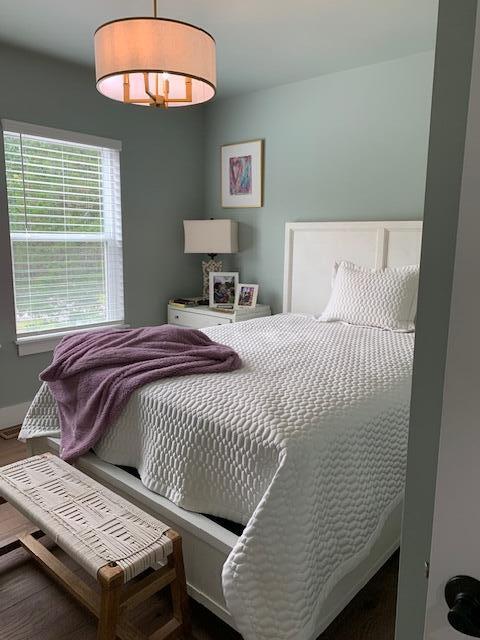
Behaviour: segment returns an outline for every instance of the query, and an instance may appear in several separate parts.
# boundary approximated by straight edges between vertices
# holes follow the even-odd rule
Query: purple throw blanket
[[[242,363],[239,357],[231,348],[214,342],[199,330],[187,329],[166,325],[127,330],[106,330],[80,333],[65,337],[56,348],[51,365],[40,374],[40,379],[46,382],[56,402],[61,430],[61,458],[71,460],[85,453],[99,440],[106,430],[119,416],[134,391],[141,386],[163,378],[200,373],[226,372],[240,368]]]

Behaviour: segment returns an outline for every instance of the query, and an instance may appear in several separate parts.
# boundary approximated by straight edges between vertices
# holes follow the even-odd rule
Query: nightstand
[[[168,304],[168,323],[175,325],[193,328],[199,328],[242,321],[271,315],[270,307],[266,305],[257,304],[255,308],[248,308],[236,310],[229,312],[220,311],[206,306],[200,306],[181,309]]]

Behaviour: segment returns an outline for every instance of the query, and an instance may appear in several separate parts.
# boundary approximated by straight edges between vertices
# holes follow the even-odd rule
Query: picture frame
[[[211,271],[209,274],[209,306],[213,308],[234,308],[237,288],[238,288],[239,276],[238,272],[215,272]]]
[[[251,308],[255,308],[257,303],[259,284],[251,284],[239,283],[236,291],[235,302],[235,309]]]
[[[263,162],[263,154],[264,140],[259,139],[244,142],[222,145],[221,150],[221,202],[223,208],[258,208],[263,207],[263,175],[264,171]]]

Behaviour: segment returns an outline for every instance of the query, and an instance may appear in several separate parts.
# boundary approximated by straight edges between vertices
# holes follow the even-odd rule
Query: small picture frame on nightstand
[[[238,288],[239,275],[238,272],[209,272],[209,306],[213,308],[229,308],[233,309],[235,301],[236,292]]]
[[[255,308],[257,302],[259,286],[258,284],[245,284],[239,283],[236,291],[235,302],[235,309],[250,308]]]

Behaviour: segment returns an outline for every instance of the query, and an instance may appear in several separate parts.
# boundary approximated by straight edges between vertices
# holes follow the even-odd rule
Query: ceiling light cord
[[[158,17],[157,0],[153,0],[153,12],[154,18],[156,18]]]

